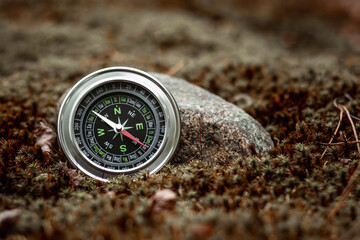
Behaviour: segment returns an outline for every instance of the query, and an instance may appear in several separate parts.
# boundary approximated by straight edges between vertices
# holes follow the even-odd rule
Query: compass
[[[153,76],[137,69],[124,67],[111,67],[94,72],[81,79],[66,95],[61,105],[58,115],[58,127],[57,127],[59,143],[66,156],[73,165],[89,176],[102,181],[123,174],[135,174],[142,170],[149,170],[150,174],[155,173],[170,160],[176,150],[180,135],[180,119],[177,105],[171,93]]]

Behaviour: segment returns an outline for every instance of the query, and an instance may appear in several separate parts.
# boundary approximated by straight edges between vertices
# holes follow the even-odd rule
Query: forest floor
[[[12,239],[80,239],[231,239],[235,237],[246,239],[359,239],[360,185],[356,169],[360,160],[360,150],[355,142],[360,126],[358,111],[360,107],[360,4],[350,0],[280,1],[220,1],[139,1],[48,1],[2,0],[0,5],[0,211],[18,209],[12,219],[0,214],[0,236]],[[221,167],[203,159],[180,165],[168,165],[154,176],[143,174],[134,178],[124,176],[107,183],[98,182],[78,174],[67,166],[66,160],[55,143],[49,160],[45,158],[36,142],[34,134],[44,118],[54,130],[56,126],[56,104],[62,93],[82,77],[95,70],[111,66],[127,66],[149,71],[156,71],[183,78],[216,94],[242,108],[260,122],[269,132],[276,146],[266,155],[253,154]],[[172,209],[159,213],[154,210],[152,197],[157,189],[171,189],[178,196]],[[335,144],[327,146],[332,137]]]

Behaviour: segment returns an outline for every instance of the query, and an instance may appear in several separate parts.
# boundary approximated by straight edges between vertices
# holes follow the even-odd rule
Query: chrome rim
[[[62,103],[58,115],[57,130],[59,143],[64,153],[70,162],[77,168],[89,176],[102,181],[107,181],[107,179],[123,174],[135,174],[142,170],[147,170],[152,174],[160,170],[171,158],[176,151],[180,136],[180,120],[178,108],[175,99],[167,89],[154,77],[147,73],[137,69],[124,67],[112,67],[99,70],[88,75],[83,78],[69,90]],[[121,82],[129,82],[140,86],[146,89],[155,96],[163,109],[166,127],[164,139],[159,149],[152,158],[142,165],[128,170],[115,170],[103,168],[90,161],[80,150],[76,142],[74,134],[73,123],[76,110],[78,106],[84,97],[95,88],[99,86],[107,83],[116,81]]]

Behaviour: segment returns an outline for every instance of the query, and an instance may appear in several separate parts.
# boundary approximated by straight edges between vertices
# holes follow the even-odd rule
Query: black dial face
[[[123,171],[136,168],[150,162],[159,150],[162,144],[165,133],[165,121],[163,111],[157,99],[147,90],[140,86],[131,83],[121,82],[112,82],[99,86],[86,95],[80,103],[76,110],[73,126],[76,142],[81,151],[91,163],[101,168],[108,170],[115,170]]]

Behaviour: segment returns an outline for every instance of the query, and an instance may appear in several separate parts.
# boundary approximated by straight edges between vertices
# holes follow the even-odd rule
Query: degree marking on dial
[[[111,104],[111,99],[105,99],[104,101],[105,105],[107,105]]]

